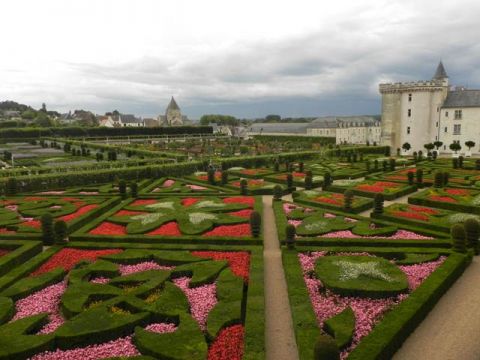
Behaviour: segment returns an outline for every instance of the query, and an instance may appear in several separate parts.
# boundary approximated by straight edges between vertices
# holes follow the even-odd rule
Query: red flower
[[[401,180],[405,181],[408,180],[406,176],[398,175],[390,175],[392,176],[387,176],[388,179],[393,180]]]
[[[256,169],[243,169],[245,170],[241,170],[242,175],[243,174],[250,175],[254,175],[260,172],[265,172],[263,171],[259,171]]]
[[[189,198],[184,198],[181,200],[181,204],[186,207],[190,206],[196,203],[202,199],[203,198],[187,197]]]
[[[81,199],[72,197],[64,197],[60,199],[64,201],[73,202],[82,201]]]
[[[124,250],[118,249],[88,250],[69,248],[64,248],[53,255],[50,259],[31,274],[32,276],[36,276],[53,270],[57,268],[62,268],[66,271],[70,271],[78,262],[82,260],[86,260],[95,261],[99,256],[103,256],[122,252]]]
[[[379,193],[384,192],[385,188],[380,186],[371,185],[367,184],[359,184],[361,185],[357,185],[356,188],[361,190],[363,191]]]
[[[427,214],[435,215],[439,213],[437,210],[430,208],[418,206],[410,205],[409,208],[410,210]]]
[[[255,198],[253,197],[248,197],[245,196],[241,197],[232,197],[224,198],[223,201],[225,203],[238,203],[245,204],[249,205],[250,208],[253,208],[255,203]]]
[[[447,189],[444,191],[451,195],[453,195],[464,196],[469,195],[469,191],[464,189]]]
[[[248,282],[249,271],[250,261],[250,254],[244,251],[240,252],[209,251],[191,251],[192,255],[204,258],[208,258],[216,260],[227,260],[229,264],[231,271],[236,275],[243,278],[245,282]]]
[[[401,217],[424,221],[429,221],[429,217],[426,215],[420,213],[405,211],[394,211],[393,210],[392,215]]]
[[[251,231],[249,223],[245,224],[229,225],[224,225],[216,227],[212,230],[203,234],[202,236],[213,236],[234,237],[251,236]]]
[[[330,197],[322,196],[315,198],[314,201],[319,202],[331,204],[336,205],[342,205],[342,202],[338,200],[334,199]]]
[[[171,221],[148,233],[145,235],[155,235],[174,236],[181,236],[182,234],[180,230],[176,221]]]
[[[153,199],[140,199],[131,203],[130,206],[140,206],[149,205],[157,203],[157,200]]]
[[[79,217],[84,214],[85,214],[98,207],[98,205],[96,204],[92,204],[84,206],[83,206],[73,213],[58,218],[58,220],[62,220],[66,222],[68,222]]]
[[[249,218],[251,214],[254,211],[251,209],[243,209],[245,210],[241,210],[234,212],[227,213],[230,215],[246,218]]]
[[[306,174],[302,172],[293,172],[292,175],[294,177],[298,177],[302,178],[306,176]]]
[[[90,231],[89,230],[89,234],[94,235],[125,235],[127,234],[126,230],[126,226],[113,223],[104,221],[106,222],[103,222],[98,226]]]
[[[9,251],[4,249],[0,249],[0,257],[1,257],[9,253]]]
[[[27,201],[38,201],[47,200],[47,198],[43,197],[26,197],[22,200]]]
[[[16,232],[17,231],[8,230],[5,228],[0,228],[0,234],[15,234]]]
[[[40,220],[31,220],[22,223],[19,225],[35,228],[39,228],[41,227],[41,223]]]
[[[374,183],[375,186],[388,187],[398,187],[399,185],[398,183],[392,182],[380,181],[378,181]]]
[[[114,216],[132,216],[146,214],[146,212],[140,211],[123,210],[119,210]]]
[[[210,347],[208,353],[207,360],[241,360],[243,356],[244,338],[244,329],[242,325],[234,325],[220,331],[219,334]]]
[[[455,203],[458,201],[450,197],[446,196],[430,195],[429,198],[430,200],[442,202]]]

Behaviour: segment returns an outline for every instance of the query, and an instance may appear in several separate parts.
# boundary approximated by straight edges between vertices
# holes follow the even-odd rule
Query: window
[[[455,110],[454,115],[454,119],[458,120],[461,119],[462,119],[462,110]]]
[[[461,131],[461,126],[460,124],[456,124],[454,125],[453,134],[456,135],[460,135]]]
[[[445,112],[445,117],[448,117],[448,111]]]
[[[412,93],[408,94],[408,101],[411,102],[412,100],[412,94],[410,94]]]
[[[410,116],[411,118],[411,113],[412,113],[411,109],[408,109],[407,113],[409,118]]]
[[[449,128],[445,127],[444,132],[447,133],[447,129]]]
[[[436,127],[438,127],[438,122],[436,122]]]
[[[410,127],[407,127],[407,134],[410,134]]]

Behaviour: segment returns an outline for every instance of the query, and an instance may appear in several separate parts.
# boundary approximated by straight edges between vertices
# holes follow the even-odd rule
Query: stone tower
[[[167,125],[172,126],[176,126],[183,125],[183,120],[182,115],[180,109],[172,95],[171,100],[166,110],[165,117],[166,126]]]
[[[382,96],[381,144],[391,146],[393,152],[407,141],[411,146],[412,151],[425,151],[422,145],[438,140],[439,136],[439,131],[440,109],[448,93],[449,84],[448,77],[442,62],[440,62],[432,79],[427,81],[417,81],[413,82],[380,84],[379,89]]]

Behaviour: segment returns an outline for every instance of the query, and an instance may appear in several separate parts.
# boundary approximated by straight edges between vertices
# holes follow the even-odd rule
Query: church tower
[[[171,100],[166,110],[165,116],[166,124],[166,125],[173,126],[178,126],[183,125],[183,120],[182,115],[180,109],[173,96],[172,96]]]
[[[440,111],[442,105],[448,93],[449,84],[448,77],[442,62],[440,62],[431,80],[400,83],[379,84],[379,90],[382,95],[381,145],[391,146],[393,152],[407,142],[411,145],[412,151],[425,151],[422,145],[438,140],[439,129]]]

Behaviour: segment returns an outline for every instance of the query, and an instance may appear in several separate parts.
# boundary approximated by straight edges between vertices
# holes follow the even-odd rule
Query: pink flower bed
[[[175,183],[175,181],[170,179],[166,180],[162,185],[162,187],[166,188],[169,187],[173,186]]]
[[[119,271],[122,276],[123,276],[135,273],[140,272],[151,270],[171,270],[175,268],[172,266],[162,266],[153,261],[147,261],[145,262],[144,262],[132,265],[122,265],[124,264],[119,265]]]
[[[208,190],[208,188],[202,186],[191,184],[186,184],[185,186],[189,188],[194,191],[199,191]]]
[[[61,195],[65,193],[67,191],[44,191],[46,192],[41,192],[37,194],[44,195]]]
[[[317,320],[319,327],[322,328],[325,321],[350,306],[354,312],[356,319],[355,330],[352,344],[341,353],[341,359],[347,358],[349,353],[353,350],[364,336],[368,335],[373,328],[381,319],[384,313],[408,297],[408,294],[403,294],[393,297],[382,299],[373,299],[354,297],[346,297],[335,294],[327,290],[324,291],[321,281],[310,275],[315,268],[315,263],[318,258],[326,255],[326,252],[313,252],[310,254],[300,253],[298,256],[303,272],[304,279]],[[445,256],[436,261],[427,263],[404,266],[399,267],[407,276],[411,291],[417,288],[425,278],[426,278],[444,262]],[[349,255],[361,255],[363,254],[351,254]]]
[[[209,313],[217,303],[216,292],[216,283],[208,284],[190,289],[189,284],[192,278],[182,277],[173,280],[174,284],[180,288],[185,294],[190,304],[191,314],[193,318],[197,321],[201,329],[204,331],[206,330],[206,321]]]
[[[329,238],[366,238],[373,239],[377,238],[394,239],[401,239],[422,240],[433,240],[433,237],[421,235],[410,231],[404,230],[398,230],[395,234],[388,236],[362,236],[354,234],[349,230],[345,230],[343,231],[337,231],[328,233],[320,236],[320,237]]]

